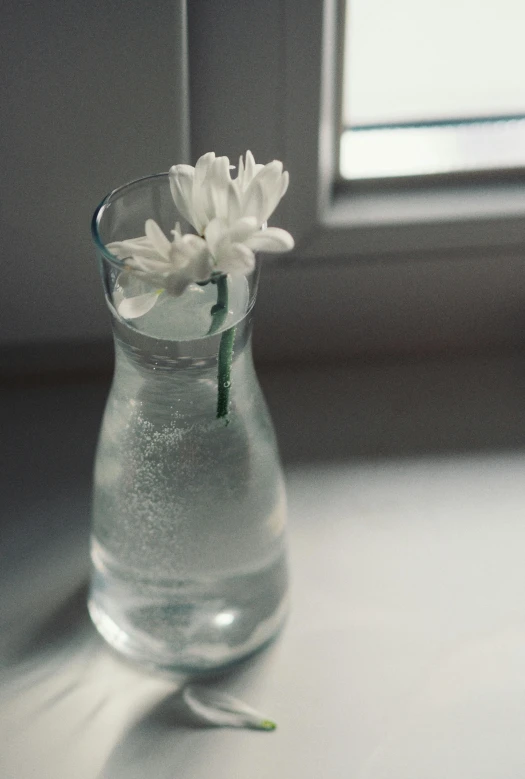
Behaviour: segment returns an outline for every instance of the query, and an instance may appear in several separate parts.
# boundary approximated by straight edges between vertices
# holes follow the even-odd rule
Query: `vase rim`
[[[100,222],[106,208],[114,197],[122,193],[127,189],[148,180],[160,179],[169,176],[169,172],[161,172],[140,177],[124,184],[110,191],[99,204],[95,210],[91,222],[91,235],[96,247],[108,261],[120,268],[124,268],[124,261],[109,251],[100,236],[99,229]]]

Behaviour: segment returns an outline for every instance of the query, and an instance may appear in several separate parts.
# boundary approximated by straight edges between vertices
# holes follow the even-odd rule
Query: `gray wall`
[[[181,137],[183,100],[180,90],[181,73],[178,10],[175,0],[157,0],[153,6],[145,0],[74,0],[9,0],[3,5],[0,56],[2,121],[0,230],[2,238],[2,282],[0,288],[0,345],[28,342],[83,341],[109,337],[109,323],[90,243],[89,224],[93,209],[108,191],[130,179],[163,170],[186,153]]]

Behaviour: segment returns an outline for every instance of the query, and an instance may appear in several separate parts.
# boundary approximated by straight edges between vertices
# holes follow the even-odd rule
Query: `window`
[[[525,89],[523,85],[525,54],[521,39],[525,10],[522,0],[440,0],[398,0],[395,4],[383,0],[347,0],[344,29],[344,58],[342,70],[342,131],[340,157],[340,172],[345,179],[359,179],[525,167]]]
[[[282,159],[290,172],[291,188],[275,216],[296,237],[296,256],[265,262],[256,332],[260,353],[272,359],[324,359],[354,354],[410,352],[420,354],[448,349],[466,349],[519,343],[525,316],[524,268],[525,242],[525,189],[518,174],[479,181],[467,177],[419,176],[340,180],[339,155],[341,106],[338,71],[344,40],[344,0],[271,0],[257,4],[238,1],[219,6],[212,0],[206,0],[196,8],[189,4],[192,149],[192,158],[212,148],[234,159],[249,143],[258,160]]]

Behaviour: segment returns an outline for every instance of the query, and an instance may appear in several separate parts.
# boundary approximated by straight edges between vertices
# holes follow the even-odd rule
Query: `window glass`
[[[525,162],[525,117],[525,48],[521,41],[525,15],[525,2],[520,0],[410,0],[348,0],[346,17],[342,107],[344,131],[341,148],[341,171],[343,176],[355,178],[522,166]]]

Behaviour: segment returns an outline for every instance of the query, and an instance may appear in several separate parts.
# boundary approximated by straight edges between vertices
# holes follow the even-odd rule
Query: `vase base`
[[[262,650],[274,641],[282,629],[288,613],[288,603],[284,600],[279,609],[271,618],[260,624],[244,644],[231,647],[226,644],[220,645],[216,644],[189,646],[179,652],[153,651],[149,641],[139,641],[121,628],[90,598],[88,602],[88,610],[92,621],[98,632],[110,647],[126,659],[151,671],[172,674],[204,675],[224,670],[244,660]]]
[[[99,633],[117,652],[142,665],[152,668],[190,673],[213,671],[244,659],[270,641],[280,629],[287,612],[287,567],[285,550],[260,568],[248,572],[202,580],[173,580],[145,578],[137,571],[133,573],[116,565],[102,548],[95,542],[92,552],[94,567],[88,606],[91,618]]]

